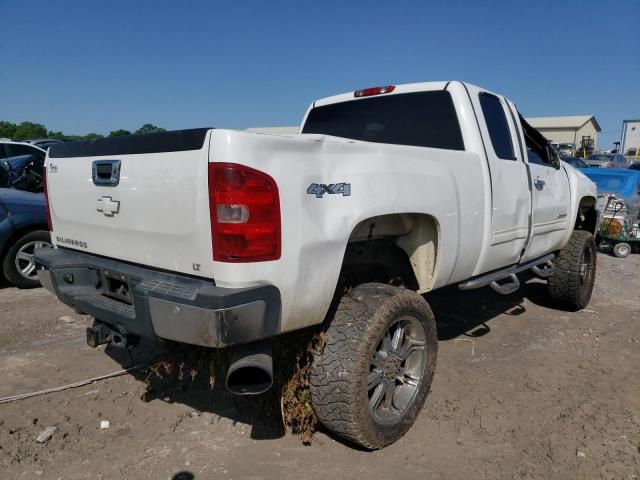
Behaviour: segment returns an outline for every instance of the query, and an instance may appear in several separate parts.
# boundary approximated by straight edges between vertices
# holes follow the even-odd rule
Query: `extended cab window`
[[[464,144],[455,108],[450,93],[445,91],[429,91],[372,97],[313,108],[308,115],[302,133],[317,133],[371,142],[428,147],[455,150],[464,150]]]
[[[503,107],[499,99],[494,95],[486,93],[480,93],[479,98],[484,118],[487,126],[494,151],[500,159],[516,160],[513,147],[511,136],[506,117]]]

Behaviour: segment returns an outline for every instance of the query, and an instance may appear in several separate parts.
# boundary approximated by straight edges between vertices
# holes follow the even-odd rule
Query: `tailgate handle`
[[[116,186],[119,182],[120,176],[121,160],[97,160],[92,162],[92,177],[94,185],[105,186]]]

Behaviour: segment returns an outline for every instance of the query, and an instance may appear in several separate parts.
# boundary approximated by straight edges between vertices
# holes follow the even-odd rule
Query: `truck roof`
[[[384,95],[391,95],[416,92],[420,91],[441,90],[445,88],[451,81],[433,81],[431,82],[423,82],[400,84],[393,85],[394,88],[392,92],[387,93]],[[354,94],[357,90],[318,99],[313,103],[313,107],[321,106],[336,103],[354,100],[355,98]]]

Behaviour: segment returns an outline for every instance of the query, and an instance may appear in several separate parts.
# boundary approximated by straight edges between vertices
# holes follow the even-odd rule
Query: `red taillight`
[[[45,161],[43,176],[44,188],[45,211],[47,223],[49,231],[53,231],[51,216],[50,207],[47,184],[48,182],[47,165]]]
[[[279,195],[277,186],[273,178],[265,173],[242,165],[229,163],[209,163],[208,170],[209,199],[213,253],[213,260],[224,262],[249,262],[275,260],[281,256],[281,232]]]
[[[390,85],[386,86],[376,87],[361,89],[363,90],[358,90],[354,92],[354,97],[358,98],[360,97],[364,97],[393,92],[396,86]]]

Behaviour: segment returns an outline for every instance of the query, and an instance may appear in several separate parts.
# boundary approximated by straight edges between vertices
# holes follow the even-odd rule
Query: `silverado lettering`
[[[57,243],[59,243],[77,247],[88,249],[87,242],[81,241],[74,239],[57,236],[55,238]]]

